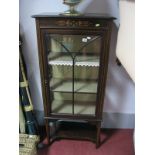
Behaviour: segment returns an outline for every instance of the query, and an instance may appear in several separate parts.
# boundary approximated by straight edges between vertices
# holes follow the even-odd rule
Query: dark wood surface
[[[46,13],[47,12],[35,15],[32,15],[32,18],[65,18],[63,19],[69,18],[78,19],[89,18],[93,19],[91,18],[96,19],[100,19],[113,20],[117,18],[109,14],[102,14],[88,13],[77,16],[69,16],[61,15],[61,13],[50,13],[48,12]]]
[[[109,52],[110,44],[110,40],[112,28],[112,23],[115,18],[111,16],[107,15],[99,14],[87,14],[80,16],[65,16],[54,14],[45,14],[35,15],[31,17],[36,18],[36,23],[38,43],[38,47],[39,51],[38,50],[40,68],[42,88],[43,101],[44,105],[45,121],[47,138],[50,145],[50,132],[51,128],[49,124],[51,120],[73,120],[77,121],[78,120],[82,121],[82,120],[90,122],[94,124],[97,128],[92,133],[87,136],[87,139],[91,139],[95,136],[96,147],[98,147],[100,142],[100,131],[102,116],[104,101],[104,97],[106,85],[107,72],[108,68]],[[45,35],[48,34],[60,34],[65,35],[63,34],[71,35],[75,34],[86,35],[100,35],[102,43],[100,49],[100,59],[99,74],[97,92],[96,110],[94,116],[85,115],[57,114],[51,113],[51,105],[49,82],[49,78],[48,65],[46,47],[46,42]],[[68,130],[64,137],[64,133],[61,129],[56,135],[53,135],[53,137],[60,138],[65,137],[63,138],[73,138],[77,139],[84,136],[81,128],[77,138],[76,136],[71,136],[76,132],[77,136],[77,131]],[[99,26],[95,25],[98,24]]]

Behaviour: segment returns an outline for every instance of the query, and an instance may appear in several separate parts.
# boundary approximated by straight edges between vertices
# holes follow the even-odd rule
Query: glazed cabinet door
[[[45,31],[41,34],[43,34],[43,41],[46,66],[46,75],[48,83],[47,88],[49,97],[48,98],[48,102],[51,115],[69,115],[74,116],[78,115],[83,116],[85,115],[90,116],[96,116],[96,111],[98,96],[99,73],[101,48],[103,36],[99,34],[93,33],[88,33],[90,34],[84,32],[80,33],[68,31],[63,31],[57,32],[53,31]]]

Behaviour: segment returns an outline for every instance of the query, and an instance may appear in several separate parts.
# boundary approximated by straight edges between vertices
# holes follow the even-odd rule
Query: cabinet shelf
[[[74,104],[74,114],[84,114],[93,115],[95,114],[95,110],[96,102],[90,102],[92,101],[88,102],[90,101],[84,102],[76,101]],[[53,100],[52,105],[52,113],[57,113],[72,114],[72,101],[70,100],[66,101],[68,100],[65,101],[59,100]]]
[[[95,81],[75,81],[74,84],[74,93],[93,93],[93,94],[95,93],[96,95],[97,91],[97,82]],[[51,90],[54,92],[67,92],[71,93],[72,91],[72,85],[73,85],[72,81],[63,81],[59,79],[52,79],[50,83],[50,87],[54,89]]]
[[[83,66],[94,67],[98,67],[99,65],[99,57],[97,56],[76,56],[75,62],[75,66]],[[52,65],[61,65],[72,66],[73,64],[72,58],[69,56],[59,56],[59,57],[52,59],[49,60],[49,64]]]

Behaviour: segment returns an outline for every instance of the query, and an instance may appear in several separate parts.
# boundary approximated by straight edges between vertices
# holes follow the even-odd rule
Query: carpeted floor
[[[97,150],[95,144],[89,141],[85,141],[69,140],[64,140],[56,141],[51,145],[48,147],[41,150],[38,150],[38,155],[134,155],[133,135],[133,130],[129,129],[122,129],[118,130],[110,129],[104,129],[101,133],[101,145]]]

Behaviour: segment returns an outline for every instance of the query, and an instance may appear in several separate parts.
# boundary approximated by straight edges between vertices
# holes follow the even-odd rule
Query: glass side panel
[[[95,115],[96,104],[97,92],[98,72],[99,66],[99,57],[101,40],[100,36],[73,35],[64,35],[50,34],[46,36],[46,43],[47,41],[46,49],[48,52],[48,58],[49,78],[50,80],[49,84],[50,88],[51,108],[51,112],[54,113],[73,114],[71,115],[82,114]]]

